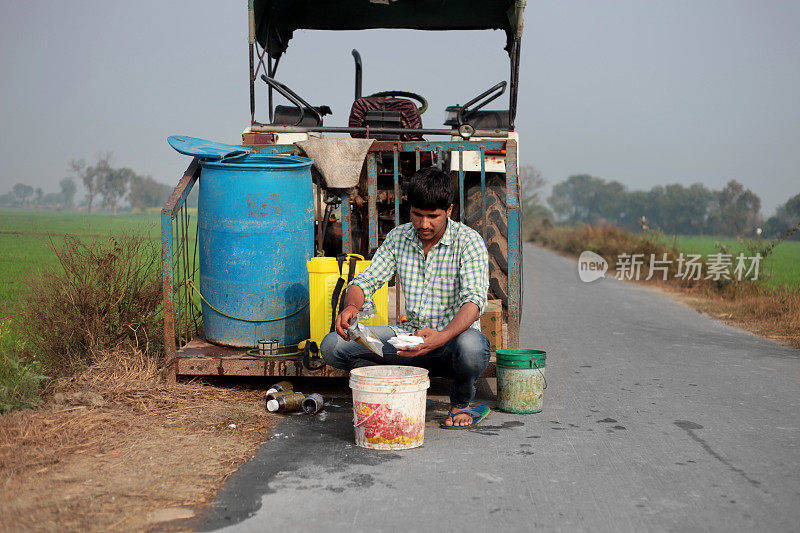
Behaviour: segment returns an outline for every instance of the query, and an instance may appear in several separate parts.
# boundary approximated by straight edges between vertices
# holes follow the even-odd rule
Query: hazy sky
[[[700,182],[717,189],[735,178],[761,196],[765,216],[800,190],[800,2],[767,0],[529,1],[525,17],[518,119],[521,163],[536,166],[552,185],[577,172],[620,181],[631,189],[648,189],[657,184]],[[115,162],[173,185],[189,162],[164,142],[169,134],[185,134],[236,143],[249,121],[246,1],[0,1],[0,194],[8,191],[18,180],[54,192],[72,157],[91,159],[100,151],[114,151]],[[326,118],[326,125],[345,125],[353,99],[353,67],[349,49],[358,47],[364,59],[364,93],[390,89],[412,90],[427,96],[431,105],[423,120],[426,127],[441,127],[445,107],[465,101],[507,76],[508,62],[502,32],[377,31],[359,32],[296,32],[276,77],[315,105],[330,104],[335,114]]]

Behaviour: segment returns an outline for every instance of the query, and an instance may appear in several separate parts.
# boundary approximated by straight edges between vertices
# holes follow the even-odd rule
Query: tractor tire
[[[502,301],[504,313],[507,313],[508,303],[508,276],[509,272],[508,251],[508,210],[506,200],[506,190],[505,175],[497,173],[486,173],[486,217],[485,240],[489,257],[489,297]],[[482,193],[478,174],[476,184],[474,178],[466,185],[464,221],[467,225],[484,235],[484,222],[482,214]],[[520,252],[522,243],[520,234]]]

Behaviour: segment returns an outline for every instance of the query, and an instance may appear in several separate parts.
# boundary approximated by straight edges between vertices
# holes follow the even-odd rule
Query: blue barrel
[[[204,334],[208,341],[226,346],[255,347],[259,339],[277,339],[281,346],[295,344],[309,337],[309,289],[306,262],[313,257],[314,212],[311,173],[312,159],[294,156],[249,154],[215,161],[203,161],[199,185],[198,229],[199,235],[200,291],[206,300],[202,302]]]

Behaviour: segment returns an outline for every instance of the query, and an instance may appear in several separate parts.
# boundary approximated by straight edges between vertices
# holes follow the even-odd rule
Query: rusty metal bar
[[[188,203],[186,203],[183,210],[185,214],[183,228],[185,245],[183,246],[184,258],[184,278],[183,285],[185,302],[184,305],[184,313],[186,318],[187,332],[187,343],[194,335],[196,330],[192,327],[194,314],[193,310],[192,293],[190,289],[186,284],[186,280],[190,279],[192,275],[191,272],[190,254],[191,248],[190,243],[191,231],[190,233],[191,217],[188,208]]]
[[[319,185],[311,183],[315,193],[315,203],[311,222],[313,227],[315,228],[315,235],[318,236],[314,239],[315,243],[315,256],[323,254],[323,249],[324,245],[323,238],[323,228],[326,223],[325,217],[329,214],[327,207],[323,210],[322,205],[322,189]],[[317,225],[317,217],[319,214],[319,225]]]
[[[486,157],[485,150],[482,146],[480,150],[481,166],[480,176],[481,186],[482,214],[482,236],[485,242],[486,238],[487,221],[486,216],[486,180],[485,165]]]
[[[517,348],[519,344],[519,330],[521,314],[522,284],[522,254],[520,234],[520,214],[517,157],[517,142],[509,138],[506,149],[506,199],[508,211],[508,327],[509,343],[511,348]]]
[[[175,251],[180,249],[181,243],[177,225],[177,214],[173,219],[173,253],[172,264],[173,270],[177,272],[179,267],[180,259],[180,254]]]
[[[438,150],[447,151],[455,151],[461,149],[465,151],[479,151],[482,147],[486,150],[493,150],[497,151],[506,149],[506,140],[462,141],[441,141],[437,142],[419,141],[376,141],[370,147],[369,152],[390,152],[396,149],[400,152],[421,152]],[[271,154],[297,154],[300,150],[294,145],[264,145],[251,147],[254,153]],[[419,158],[416,163],[419,165]]]
[[[251,357],[247,356],[244,350],[238,352],[234,351],[229,356],[217,356],[204,354],[202,348],[191,349],[192,355],[185,354],[177,360],[177,370],[180,375],[201,376],[296,376],[319,377],[347,377],[349,372],[328,366],[316,371],[310,371],[305,369],[301,361],[292,359]]]
[[[399,174],[399,153],[396,147],[393,151],[393,174],[394,196],[394,222],[396,228],[400,223],[400,197]]]
[[[173,245],[172,216],[170,211],[162,211],[161,219],[162,233],[162,275],[164,303],[163,307],[164,327],[164,343],[166,378],[168,382],[174,382],[176,369],[175,360],[176,353],[175,338],[175,320],[173,287],[174,279],[174,273],[172,263]]]
[[[180,209],[181,215],[180,228],[183,234],[182,239],[184,243],[179,251],[182,256],[182,269],[183,279],[181,285],[182,296],[180,309],[185,323],[185,336],[187,344],[190,339],[190,331],[188,299],[189,295],[186,283],[188,276],[188,215],[185,202]]]
[[[188,167],[162,210],[162,217],[166,212],[173,218],[175,213],[186,200],[191,189],[199,177],[200,173],[200,167],[198,159],[194,158]]]
[[[173,218],[173,223],[172,225],[173,233],[172,237],[173,241],[172,251],[173,249],[173,292],[175,301],[174,305],[175,313],[176,348],[181,349],[181,326],[180,311],[181,307],[180,300],[180,251],[181,243],[178,217],[179,217],[182,206],[178,209],[178,213]]]
[[[175,285],[176,277],[186,276],[188,267],[188,234],[188,218],[186,212],[186,201],[192,188],[199,178],[201,169],[198,161],[195,157],[189,165],[161,211],[162,229],[162,274],[164,298],[163,316],[164,320],[165,364],[168,382],[174,382],[177,369],[177,364],[175,360],[181,337],[188,336],[190,329],[187,322],[184,329],[183,321],[188,319],[183,301],[186,295],[181,293],[182,288]]]
[[[272,85],[268,85],[268,117],[271,124],[274,120],[273,111],[273,98],[274,98]],[[269,73],[272,69],[272,60],[271,56],[267,53],[267,66],[266,68]]]
[[[377,157],[375,153],[368,153],[367,158],[367,185],[368,207],[368,228],[369,236],[367,253],[372,253],[378,246],[378,223],[377,200]]]
[[[249,82],[250,98],[251,126],[255,121],[255,89],[254,58],[255,34],[254,0],[248,0],[248,37],[249,59],[249,71],[250,77]]]
[[[403,142],[387,141],[375,141],[370,148],[372,152],[393,150],[396,145],[400,152],[409,152],[418,150],[422,152],[448,151],[457,150],[461,148],[465,151],[479,151],[482,147],[486,150],[505,150],[506,140],[486,140],[484,141],[438,141],[434,142],[424,141],[407,141]]]
[[[342,237],[342,250],[345,255],[351,252],[351,226],[350,201],[348,193],[342,193],[341,198],[341,215]]]
[[[182,291],[184,283],[183,262],[183,250],[184,240],[182,232],[182,227],[185,202],[180,207],[174,219],[175,236],[176,238],[174,247],[175,259],[175,287],[177,295],[176,304],[176,327],[178,332],[177,347],[179,350],[183,344],[183,333],[185,326],[183,312],[183,295]]]
[[[393,174],[394,196],[394,203],[395,207],[394,212],[394,223],[395,227],[400,226],[400,197],[399,172],[399,153],[396,146],[393,151]],[[395,316],[396,324],[400,323],[401,310],[400,299],[401,290],[399,274],[395,273]]]
[[[420,167],[420,149],[417,147],[412,148],[415,152],[415,167],[416,171],[419,171]]]
[[[264,63],[264,57],[268,51],[263,47],[259,53],[258,48],[260,47],[256,46],[256,54],[258,58],[258,61],[256,65],[255,71],[253,75],[253,80],[254,82],[257,78],[263,67],[264,72],[269,73],[267,67]]]
[[[348,377],[348,371],[338,369],[328,366],[316,371],[310,371],[305,369],[301,361],[292,359],[251,357],[246,355],[244,350],[230,350],[231,354],[222,356],[213,354],[209,355],[204,347],[193,346],[176,361],[177,374],[191,376],[300,376],[317,378],[322,377]],[[496,368],[494,362],[490,362],[482,377],[496,377]],[[215,345],[211,350],[218,350]]]
[[[517,102],[519,65],[519,59],[520,37],[518,37],[512,45],[510,60],[510,78],[509,101],[509,131],[514,131],[515,127],[515,122]]]
[[[458,152],[459,156],[459,210],[460,222],[464,223],[465,218],[464,187],[463,149],[459,148]]]
[[[250,102],[251,126],[255,121],[255,94],[254,71],[254,47],[253,43],[248,43],[249,53],[249,67],[250,77],[249,82]]]
[[[517,23],[515,41],[512,47],[512,52],[510,60],[510,65],[511,69],[510,76],[509,107],[509,131],[514,131],[515,127],[515,121],[517,110],[517,101],[519,81],[519,74],[521,47],[521,41],[524,23],[523,18],[525,4],[519,1],[515,7],[515,19]]]
[[[304,126],[263,124],[257,123],[251,126],[251,132],[256,133],[305,133],[310,132],[333,133],[389,134],[438,135],[452,137],[460,137],[459,131],[454,129],[427,129],[360,127],[344,127],[336,126],[332,127],[318,126],[308,127]],[[470,137],[497,138],[504,138],[508,136],[508,130],[494,129],[496,130],[476,130]]]
[[[196,223],[195,228],[194,250],[192,256],[191,278],[193,283],[195,280],[195,275],[198,271],[197,259],[199,236],[199,229]],[[199,329],[198,320],[202,318],[202,310],[194,303],[194,294],[190,292],[192,315],[194,326],[194,331],[198,333]]]

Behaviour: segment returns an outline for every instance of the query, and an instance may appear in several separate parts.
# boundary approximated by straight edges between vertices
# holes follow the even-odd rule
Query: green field
[[[762,261],[759,275],[759,279],[768,286],[787,284],[794,287],[800,287],[800,241],[784,241],[773,249],[769,257]],[[700,254],[705,258],[711,254],[720,253],[720,249],[716,245],[717,241],[726,246],[729,252],[735,256],[743,252],[746,256],[750,256],[745,243],[737,241],[735,238],[702,236],[677,236],[677,248],[686,253]],[[673,238],[669,238],[669,242],[673,243]]]
[[[62,243],[65,233],[87,238],[100,235],[119,234],[129,231],[145,232],[154,239],[160,238],[160,214],[121,214],[116,217],[103,213],[88,215],[71,212],[39,211],[23,209],[0,209],[0,303],[12,298],[18,292],[20,282],[37,267],[56,264],[56,258],[48,245],[51,240],[57,246]]]
[[[160,239],[160,213],[121,214],[116,217],[103,213],[94,214],[90,217],[82,213],[70,212],[39,211],[23,209],[0,209],[0,413],[33,406],[38,402],[41,388],[46,380],[41,374],[39,361],[24,359],[19,354],[23,353],[26,340],[19,337],[7,319],[14,315],[17,304],[16,298],[23,288],[25,278],[37,269],[58,265],[58,260],[50,245],[58,249],[63,245],[66,235],[70,234],[84,240],[111,235],[124,235],[129,233],[144,234],[156,241]]]
[[[38,267],[54,264],[57,260],[47,244],[51,241],[57,245],[62,244],[65,233],[85,237],[123,233],[127,231],[143,232],[155,239],[160,239],[160,213],[122,214],[115,217],[103,212],[89,216],[82,213],[26,210],[22,209],[0,209],[0,302],[9,300],[18,292],[20,282],[25,276]],[[785,241],[775,248],[770,256],[762,262],[759,278],[766,284],[787,284],[800,287],[800,241]],[[677,241],[678,248],[687,253],[697,253],[705,256],[719,252],[715,242],[724,243],[734,256],[741,252],[748,254],[743,243],[732,238],[701,236],[678,236]],[[674,238],[668,237],[668,242],[672,242]]]

